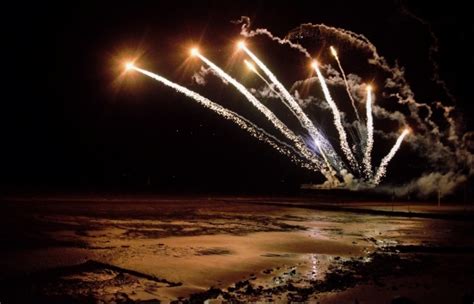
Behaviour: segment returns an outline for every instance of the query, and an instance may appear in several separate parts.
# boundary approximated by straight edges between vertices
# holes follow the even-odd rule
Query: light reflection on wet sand
[[[300,286],[310,285],[312,281],[323,280],[330,267],[335,261],[364,258],[374,251],[387,247],[399,245],[453,244],[474,245],[473,238],[463,232],[467,224],[440,220],[401,218],[271,206],[259,206],[248,204],[232,204],[216,201],[163,202],[131,203],[90,202],[46,203],[37,206],[37,202],[19,204],[24,211],[20,218],[6,219],[2,225],[11,224],[13,228],[11,235],[5,238],[22,239],[30,245],[26,248],[21,247],[21,242],[9,247],[2,255],[0,266],[4,271],[3,278],[22,273],[78,264],[92,260],[181,284],[177,286],[149,282],[144,279],[134,279],[132,288],[126,284],[116,287],[133,300],[159,299],[169,301],[214,287],[225,289],[242,280],[249,280],[256,286],[267,288],[291,283]],[[71,275],[74,279],[91,280],[107,279],[114,273],[111,269],[93,273],[83,273]],[[453,233],[458,233],[456,238],[449,237]],[[144,292],[131,292],[135,288]]]

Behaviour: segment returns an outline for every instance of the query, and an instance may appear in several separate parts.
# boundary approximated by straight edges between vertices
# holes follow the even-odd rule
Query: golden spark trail
[[[312,62],[312,66],[316,72],[326,100],[328,103],[332,111],[334,119],[334,123],[338,132],[340,141],[341,148],[353,169],[358,171],[358,164],[349,146],[347,139],[347,135],[344,129],[342,122],[340,113],[334,101],[331,96],[328,88],[324,78],[319,68],[317,61]]]
[[[278,92],[274,90],[270,83],[261,75],[252,63],[245,59],[244,58],[244,62],[248,69],[255,73],[269,88],[271,90],[276,94],[279,96],[281,96]]]
[[[285,125],[281,120],[277,118],[275,114],[264,105],[256,98],[240,83],[208,59],[198,52],[193,52],[191,53],[199,58],[217,73],[222,79],[231,84],[241,93],[261,112],[262,112],[279,131],[295,144],[295,146],[305,158],[315,164],[329,181],[334,181],[333,176],[330,169],[326,170],[321,162],[312,151],[310,151],[300,137],[298,136]]]
[[[245,59],[244,58],[244,62],[248,68],[250,70],[256,74],[267,86],[270,90],[276,94],[282,102],[290,111],[296,118],[298,118],[297,114],[296,114],[286,101],[285,101],[280,93],[276,91],[270,83],[260,74],[256,68],[252,63]]]
[[[364,169],[366,176],[369,180],[372,179],[373,175],[371,160],[371,155],[373,147],[374,141],[373,135],[374,131],[373,121],[372,108],[372,89],[370,85],[368,85],[367,88],[366,112],[367,118],[366,126],[367,132],[367,140],[363,160]]]
[[[173,82],[161,76],[135,66],[134,64],[126,63],[126,71],[134,70],[143,74],[169,87],[186,96],[191,98],[207,108],[215,112],[219,115],[237,124],[239,127],[248,132],[254,137],[268,144],[278,151],[303,167],[315,171],[319,171],[319,168],[310,163],[304,162],[296,157],[294,153],[299,156],[303,157],[299,152],[295,151],[293,147],[289,147],[286,143],[282,142],[273,136],[267,133],[266,132],[238,114],[220,105],[215,103],[195,92]]]
[[[271,90],[278,96],[282,102],[290,111],[298,120],[299,118],[298,114],[295,111],[287,102],[280,93],[275,90],[272,86],[258,71],[253,64],[245,59],[244,58],[244,62],[248,68],[258,76],[268,87]],[[318,149],[318,151],[324,159],[325,163],[333,176],[335,178],[335,174],[332,167],[329,162],[320,144],[318,139],[313,139],[315,142],[315,144]]]
[[[333,46],[330,46],[330,50],[337,63],[342,75],[345,85],[346,91],[351,101],[352,106],[356,115],[357,120],[360,121],[360,117],[357,109],[355,105],[355,102],[352,95],[350,91],[350,87],[349,87],[345,72],[344,71],[336,50]]]
[[[374,185],[378,185],[383,177],[386,175],[386,170],[387,166],[390,161],[395,155],[399,148],[403,140],[410,132],[410,131],[407,127],[401,134],[398,138],[396,142],[388,154],[383,158],[379,167],[373,180]]]
[[[274,84],[278,90],[283,96],[298,119],[300,123],[309,133],[314,142],[328,167],[330,172],[335,172],[327,159],[326,152],[322,149],[320,141],[322,140],[322,136],[313,123],[302,110],[300,106],[277,78],[263,62],[244,45],[246,44],[242,41],[238,43],[238,48],[244,50],[247,55],[251,58],[270,80]]]

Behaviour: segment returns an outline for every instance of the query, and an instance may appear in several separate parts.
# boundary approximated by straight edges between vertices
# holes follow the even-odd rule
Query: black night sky
[[[122,60],[139,54],[144,67],[197,91],[224,105],[246,103],[237,93],[230,93],[216,81],[203,88],[192,83],[191,75],[201,67],[197,61],[185,63],[190,45],[199,44],[202,50],[217,63],[224,66],[241,29],[230,21],[245,15],[252,19],[254,27],[265,27],[280,37],[304,22],[323,23],[365,34],[391,63],[397,59],[407,70],[407,76],[419,99],[427,102],[438,99],[446,100],[446,96],[426,85],[430,76],[428,52],[431,41],[426,27],[404,14],[400,1],[349,2],[335,1],[253,1],[131,1],[124,3],[113,1],[59,4],[47,3],[2,5],[2,93],[0,113],[0,190],[5,191],[202,193],[276,193],[296,191],[301,183],[323,181],[321,176],[304,170],[232,124],[181,95],[145,77],[134,75],[118,84]],[[418,5],[403,3],[406,8],[429,23],[440,41],[440,72],[458,101],[457,110],[464,115],[466,130],[473,130],[471,73],[474,69],[474,53],[471,47],[474,28],[467,4],[443,4]],[[288,60],[281,60],[281,52],[261,46],[257,49],[286,86],[295,80],[290,73],[300,73],[298,77],[304,77],[305,59],[293,52]],[[402,166],[395,167],[387,180],[399,181],[419,164],[410,164],[407,153],[401,152]]]

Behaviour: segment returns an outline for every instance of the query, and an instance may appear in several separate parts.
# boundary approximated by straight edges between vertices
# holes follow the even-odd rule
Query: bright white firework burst
[[[256,95],[210,60],[202,55],[198,48],[190,49],[190,55],[199,59],[224,81],[230,84],[238,91],[282,133],[288,142],[280,140],[244,117],[213,102],[197,93],[175,83],[161,76],[138,67],[131,62],[125,64],[126,71],[134,70],[152,78],[173,89],[189,97],[227,119],[232,121],[258,139],[268,144],[306,169],[322,173],[326,180],[322,187],[343,187],[354,188],[354,180],[358,182],[356,188],[365,187],[370,187],[378,185],[386,174],[389,163],[395,156],[404,139],[412,133],[405,120],[393,146],[381,161],[378,167],[373,168],[371,155],[374,142],[374,128],[372,112],[373,108],[372,103],[374,93],[370,85],[365,85],[366,89],[365,107],[366,113],[365,140],[350,144],[346,131],[347,125],[343,121],[341,113],[329,89],[318,62],[311,57],[306,49],[290,40],[273,36],[267,29],[248,30],[248,24],[243,24],[241,34],[248,38],[260,35],[267,36],[280,44],[288,45],[304,54],[310,61],[321,87],[326,102],[333,116],[334,125],[339,137],[339,147],[345,160],[339,155],[323,133],[302,109],[297,97],[291,94],[264,63],[251,51],[243,40],[237,43],[237,48],[249,57],[243,61],[249,70],[256,74],[298,120],[300,124],[309,134],[311,141],[307,142],[292,130],[274,113],[260,101]],[[346,30],[328,27],[324,25],[310,25],[322,30],[333,32],[345,39],[364,46],[373,53],[373,63],[386,71],[394,71],[377,52],[374,46],[363,36]],[[331,46],[328,51],[332,54],[342,75],[343,82],[359,124],[362,121],[355,104],[351,86],[342,67],[340,59],[335,48]],[[417,108],[428,108],[431,115],[431,108],[425,104],[420,104],[409,98],[403,99],[398,95],[400,103],[407,103]],[[396,84],[400,89],[407,87],[404,79],[397,79]],[[436,125],[428,119],[430,126]]]
[[[295,115],[301,124],[309,133],[316,149],[312,149],[301,137],[297,135],[268,108],[262,103],[243,85],[201,54],[197,48],[192,48],[190,52],[191,56],[199,58],[207,65],[223,80],[231,84],[269,120],[293,145],[289,145],[279,140],[243,117],[178,84],[174,83],[163,77],[138,67],[132,62],[125,63],[125,71],[134,70],[152,78],[182,93],[224,117],[231,120],[253,136],[267,143],[277,150],[305,168],[322,173],[327,179],[326,186],[335,187],[343,186],[343,177],[349,170],[345,163],[340,160],[332,146],[303,111],[301,107],[266,65],[249,50],[242,40],[237,45],[239,49],[244,50],[269,79],[271,81],[264,80],[267,85],[273,84],[284,102]],[[360,165],[351,151],[341,119],[341,114],[331,96],[328,88],[315,60],[312,65],[318,76],[326,99],[333,113],[335,126],[339,134],[341,148],[354,173],[360,170]],[[377,185],[386,173],[386,167],[399,148],[402,140],[408,133],[404,132],[380,166],[375,178],[366,179],[367,184]],[[246,65],[261,78],[265,79],[251,63],[246,60]],[[368,102],[372,102],[368,96]],[[371,94],[370,89],[367,94]],[[374,134],[372,130],[369,134]]]

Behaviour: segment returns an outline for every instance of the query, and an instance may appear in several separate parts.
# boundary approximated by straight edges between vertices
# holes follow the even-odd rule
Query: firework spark
[[[333,169],[328,160],[325,149],[327,145],[323,147],[320,143],[325,141],[318,129],[314,125],[313,123],[302,110],[300,106],[293,97],[277,78],[263,62],[254,54],[248,49],[244,42],[238,42],[238,48],[244,51],[257,65],[276,87],[288,104],[293,111],[302,126],[308,131],[324,160],[328,168],[332,173]]]
[[[435,183],[425,183],[424,176],[440,176],[445,180],[444,185],[451,184],[441,195],[448,194],[460,185],[465,180],[474,175],[474,156],[467,143],[471,144],[470,140],[472,132],[460,133],[459,122],[453,112],[441,103],[435,103],[435,109],[432,103],[418,102],[416,97],[406,77],[404,68],[398,64],[391,65],[387,59],[380,54],[376,46],[365,35],[341,28],[333,27],[323,24],[304,23],[292,30],[284,37],[278,37],[265,28],[252,28],[250,18],[244,16],[236,23],[241,25],[240,35],[248,40],[257,37],[269,40],[282,46],[291,48],[307,58],[311,58],[313,51],[296,41],[310,40],[317,36],[318,41],[336,41],[348,49],[356,51],[361,51],[368,55],[366,59],[371,66],[381,70],[385,76],[384,85],[388,90],[383,93],[384,98],[396,101],[399,109],[393,111],[374,105],[374,115],[379,118],[391,120],[401,126],[407,125],[407,121],[416,124],[417,132],[410,141],[411,150],[425,160],[430,169],[409,183],[398,188],[398,195],[409,192],[418,192],[419,196],[435,193],[439,190]],[[362,85],[360,77],[355,75],[354,79],[347,79],[352,93]],[[435,122],[435,111],[443,111],[447,126]],[[332,73],[330,77],[331,84],[338,85],[345,85],[344,79]],[[313,81],[312,77],[295,82],[293,88],[297,88]],[[346,185],[353,185],[357,188],[365,180],[365,177],[354,181],[345,182]],[[396,133],[379,130],[377,133],[385,137],[400,136]],[[354,138],[353,151],[358,151],[359,146],[363,150],[364,145]],[[299,99],[306,103],[311,102],[315,98]],[[357,122],[346,127],[359,129]],[[328,65],[320,68],[327,68],[327,72],[333,72],[332,67]],[[433,75],[436,80],[438,75]]]
[[[244,58],[244,62],[248,69],[254,73],[266,84],[268,88],[274,92],[277,96],[281,96],[266,79],[260,74],[256,68],[252,63],[245,59]]]
[[[234,87],[284,135],[288,142],[280,140],[271,134],[260,128],[254,123],[236,113],[221,106],[200,95],[161,76],[137,67],[133,62],[127,62],[124,67],[126,71],[137,71],[162,83],[189,97],[227,119],[234,122],[241,128],[247,131],[254,137],[266,143],[305,168],[322,173],[327,179],[323,186],[335,187],[342,186],[352,187],[353,183],[364,183],[368,185],[378,185],[386,173],[388,164],[395,155],[404,139],[410,132],[408,128],[403,131],[390,151],[383,159],[374,177],[372,165],[372,153],[374,142],[374,133],[372,107],[372,86],[366,86],[367,94],[366,101],[367,129],[367,139],[364,147],[364,141],[360,142],[354,137],[354,151],[358,151],[358,147],[364,148],[361,168],[349,145],[345,128],[342,121],[342,115],[331,95],[326,82],[316,61],[312,63],[323,92],[325,99],[331,110],[335,126],[339,136],[339,144],[353,171],[347,168],[329,142],[304,112],[297,100],[301,101],[298,96],[292,96],[289,92],[265,64],[246,46],[245,42],[240,41],[237,46],[253,61],[243,60],[248,69],[254,73],[280,98],[283,103],[298,120],[311,137],[310,141],[304,140],[292,130],[246,88],[239,82],[199,52],[197,47],[190,49],[190,55],[199,59],[212,70],[215,75]],[[336,50],[332,46],[330,49],[337,62],[343,78],[339,83],[343,82],[345,86],[358,120],[360,120],[350,88]],[[363,169],[364,177],[354,177],[353,173],[359,173]],[[347,125],[349,132],[351,127]]]
[[[199,55],[199,49],[195,47],[193,47],[192,49],[191,47],[190,54],[191,56],[195,56]]]
[[[318,170],[318,168],[306,161],[302,160],[302,156],[292,147],[273,136],[238,114],[216,103],[197,93],[171,81],[159,75],[140,68],[131,63],[126,63],[125,68],[127,72],[133,70],[141,73],[169,87],[186,96],[191,98],[200,104],[221,116],[233,122],[246,131],[252,136],[268,144],[281,153],[289,157],[295,162],[305,168],[313,170]]]
[[[410,129],[406,127],[403,131],[390,151],[382,160],[374,178],[373,181],[374,184],[377,185],[380,183],[382,177],[383,178],[386,174],[386,169],[389,163],[399,149],[401,144],[402,143],[404,138],[410,133]]]
[[[135,67],[133,62],[126,62],[125,65],[125,69],[126,71],[130,71],[131,70],[135,68],[133,67]]]
[[[373,135],[374,131],[373,123],[372,108],[372,89],[369,84],[366,88],[367,92],[366,109],[367,120],[366,124],[367,134],[367,140],[363,160],[364,169],[366,176],[370,180],[373,176],[371,160],[371,155],[373,147],[374,141]]]
[[[347,140],[347,135],[343,126],[340,112],[331,95],[328,88],[325,80],[319,68],[318,62],[315,59],[312,64],[313,69],[316,71],[324,96],[330,107],[332,111],[335,125],[338,132],[339,136],[340,143],[342,150],[350,164],[353,169],[358,171],[358,164],[351,150]]]
[[[299,136],[298,136],[292,131],[270,110],[256,98],[240,83],[208,59],[198,52],[195,55],[207,65],[222,79],[232,85],[266,117],[283,135],[291,141],[304,157],[318,167],[328,180],[334,181],[332,170],[328,168],[324,168],[325,165],[321,161],[306,145]]]
[[[245,59],[244,58],[244,62],[248,69],[257,75],[266,85],[282,102],[297,119],[297,115],[290,106],[284,99],[280,93],[276,91],[272,85],[260,74],[255,66],[249,61]]]
[[[355,103],[354,99],[350,91],[350,87],[347,80],[346,75],[339,58],[336,49],[332,46],[330,46],[330,50],[338,65],[339,69],[341,72],[343,78],[346,91],[349,97],[354,111],[356,116],[357,120],[360,121],[360,117],[357,109]]]

